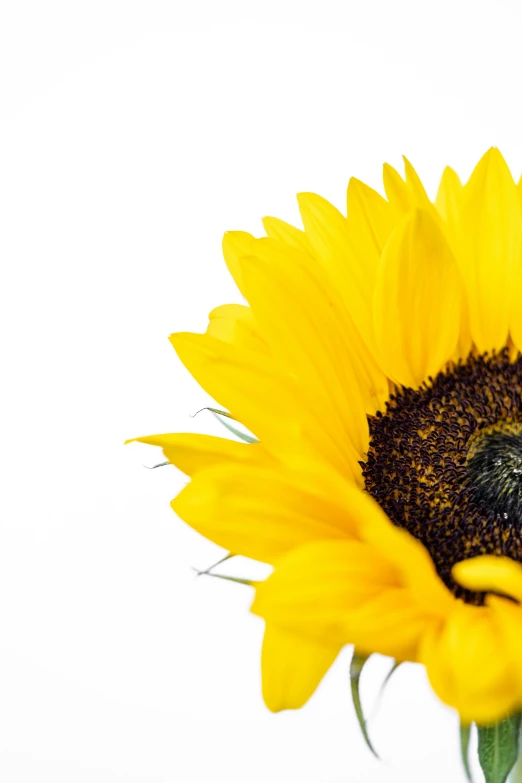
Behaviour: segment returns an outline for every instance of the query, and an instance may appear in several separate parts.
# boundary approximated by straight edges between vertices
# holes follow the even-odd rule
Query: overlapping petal
[[[328,408],[310,404],[303,394],[297,379],[282,363],[256,352],[249,351],[210,336],[185,333],[176,333],[170,339],[181,360],[204,389],[261,440],[269,452],[278,457],[294,461],[303,453],[322,458],[344,475],[350,476],[356,481],[361,481],[358,451],[349,437],[341,438],[339,432],[330,429],[331,413]],[[360,420],[363,414],[362,405],[359,411],[353,410],[349,413]]]
[[[504,647],[503,652],[505,656],[509,656],[511,666],[512,686],[513,691],[518,695],[517,705],[518,709],[522,709],[522,668],[520,664],[522,657],[522,610],[520,604],[491,594],[486,601],[495,617]]]
[[[499,151],[494,148],[486,153],[477,165],[469,181],[464,187],[458,221],[459,262],[468,297],[471,334],[474,342],[480,352],[500,350],[507,342],[512,291],[516,273],[519,267],[522,242],[522,216],[515,183],[505,161]],[[519,338],[518,321],[515,317],[512,327]]]
[[[356,178],[351,178],[348,185],[347,194],[347,230],[349,242],[356,260],[362,287],[369,291],[368,302],[371,303],[371,295],[381,254],[396,224],[391,206],[383,197],[370,187]]]
[[[460,284],[456,262],[442,233],[430,215],[421,209],[409,213],[392,235],[384,251],[379,268],[374,296],[374,320],[375,336],[381,364],[390,378],[398,384],[415,388],[430,376],[435,376],[455,352],[459,331],[460,309]]]
[[[262,222],[268,237],[285,242],[292,247],[310,253],[312,249],[304,231],[297,228],[277,218],[271,217],[265,217]]]
[[[383,183],[387,199],[394,214],[395,221],[397,222],[407,213],[419,206],[416,199],[415,194],[396,170],[389,164],[385,163],[383,167]]]
[[[400,586],[400,577],[395,568],[369,545],[355,540],[318,540],[309,544],[290,551],[284,559],[280,559],[273,574],[257,587],[256,594],[252,607],[253,612],[263,617],[266,621],[313,639],[342,644],[353,643],[358,644],[358,640],[350,637],[346,626],[351,612],[355,612],[367,601],[392,589]]]
[[[242,271],[245,286],[257,323],[272,352],[296,379],[303,399],[310,408],[321,413],[328,422],[330,432],[340,428],[340,436],[351,442],[360,458],[365,454],[368,444],[368,427],[366,412],[375,412],[382,404],[388,393],[385,376],[372,361],[357,332],[336,301],[336,293],[323,281],[318,280],[299,251],[269,239],[257,241],[253,248],[254,256],[243,260]]]
[[[447,232],[452,249],[456,250],[459,213],[462,199],[463,187],[460,179],[457,174],[451,167],[447,166],[444,170],[438,188],[435,204],[438,211],[445,223]]]
[[[139,437],[131,440],[151,445],[161,447],[167,460],[189,476],[193,476],[198,471],[220,464],[272,465],[273,461],[260,443],[250,444],[242,443],[219,437],[195,433],[168,433],[163,434]]]
[[[242,280],[238,262],[245,255],[249,255],[251,244],[254,238],[250,233],[239,231],[230,231],[225,233],[222,244],[223,255],[229,271],[240,291],[243,292]]]
[[[419,647],[428,629],[439,629],[455,600],[442,588],[438,602],[430,600],[437,590],[438,576],[429,574],[435,585],[430,595],[424,590],[421,582],[418,589],[409,583],[400,554],[391,550],[384,552],[361,540],[314,542],[292,550],[277,562],[275,572],[257,588],[252,611],[278,627],[316,642],[327,643],[332,646],[353,643],[360,653],[380,652],[400,660],[418,660]],[[375,524],[386,526],[390,524],[375,516]],[[364,524],[360,530],[364,537]]]
[[[440,181],[435,203],[438,211],[444,222],[445,235],[458,264],[459,253],[458,230],[459,214],[462,202],[463,186],[456,172],[448,166],[444,170]],[[465,359],[471,350],[472,342],[469,315],[468,297],[461,274],[461,309],[459,334],[455,359]]]
[[[334,285],[338,295],[369,351],[373,350],[372,297],[377,261],[375,250],[370,256],[365,254],[369,244],[375,246],[375,241],[380,242],[383,236],[392,226],[382,227],[384,210],[377,209],[369,219],[370,198],[364,190],[355,186],[355,190],[360,196],[359,200],[352,192],[352,201],[356,205],[352,208],[353,216],[347,220],[334,206],[314,193],[302,193],[298,195],[299,206],[305,230],[305,236],[316,258],[324,276],[328,276]],[[379,238],[368,242],[368,232]]]
[[[209,313],[209,323],[207,329],[207,334],[218,339],[234,344],[241,348],[251,351],[258,351],[262,353],[267,353],[267,346],[260,334],[250,307],[236,304],[220,305]]]
[[[360,536],[359,526],[373,516],[385,519],[383,513],[370,497],[332,471],[319,464],[303,465],[295,469],[283,464],[240,464],[231,462],[220,463],[197,473],[192,480],[173,501],[172,505],[177,514],[200,533],[226,549],[268,563],[275,563],[285,553],[308,542],[329,539],[339,541]]]
[[[488,607],[476,607],[456,600],[443,625],[428,630],[423,639],[419,659],[425,664],[431,685],[441,699],[458,710],[464,723],[474,721],[481,724],[493,723],[507,716],[522,704],[520,688],[516,687],[517,682],[510,648],[493,611]]]

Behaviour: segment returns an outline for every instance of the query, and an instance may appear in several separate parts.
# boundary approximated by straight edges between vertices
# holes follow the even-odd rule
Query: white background
[[[461,781],[455,716],[431,695],[421,669],[407,666],[393,678],[371,730],[385,763],[372,759],[358,733],[348,693],[347,657],[342,657],[305,710],[273,716],[262,706],[259,677],[260,620],[248,614],[249,589],[208,578],[195,579],[191,567],[208,567],[218,551],[175,518],[168,505],[185,480],[171,468],[144,470],[162,458],[157,449],[121,445],[127,437],[163,431],[220,431],[208,413],[189,417],[209,401],[183,369],[166,339],[173,330],[205,330],[207,313],[216,304],[240,300],[221,260],[220,241],[225,228],[261,232],[260,218],[267,213],[297,222],[295,192],[312,189],[344,208],[347,179],[352,174],[379,188],[382,161],[400,166],[402,152],[412,160],[433,194],[438,174],[448,162],[465,177],[488,146],[499,145],[516,175],[522,168],[522,9],[519,2],[367,0],[339,2],[218,0],[35,2],[3,0],[0,10],[0,205],[2,360],[0,603],[0,779],[7,783],[162,782],[293,783]],[[370,709],[388,663],[376,659],[363,684],[363,698]]]

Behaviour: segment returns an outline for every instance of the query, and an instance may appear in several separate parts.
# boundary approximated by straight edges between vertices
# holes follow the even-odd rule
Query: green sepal
[[[192,570],[196,571],[196,576],[200,576],[202,575],[218,579],[232,582],[249,586],[254,588],[258,583],[258,581],[250,580],[242,578],[219,574],[214,573],[211,571],[205,571],[201,572],[194,568]]]
[[[392,665],[381,685],[376,700],[369,717],[369,720],[373,720],[377,714],[380,707],[385,690],[392,676],[402,664],[402,661],[396,662],[394,660]]]
[[[520,714],[516,714],[493,725],[485,726],[478,726],[478,751],[479,761],[485,777],[485,783],[505,783],[518,757],[519,748]]]
[[[385,688],[389,682],[392,676],[403,663],[403,661],[394,661],[392,666],[388,672],[381,686],[380,693],[379,695],[382,696]]]
[[[208,408],[212,413],[225,428],[243,441],[247,443],[252,444],[259,441],[251,436],[244,433],[221,418],[223,416],[227,418],[233,418],[226,412],[212,408]]]
[[[350,678],[352,699],[359,726],[365,742],[369,749],[376,758],[379,758],[371,742],[367,729],[366,721],[364,717],[360,696],[360,691],[359,687],[361,674],[364,666],[368,658],[363,656],[358,655],[354,652],[350,666]]]
[[[195,569],[197,576],[205,575],[209,575],[211,571],[218,566],[232,558],[236,556],[232,553],[228,553],[218,561],[214,563],[206,569],[200,570]]]
[[[463,724],[461,721],[460,728],[460,742],[461,756],[467,780],[471,783],[473,783],[469,762],[469,747],[471,731],[471,724]]]
[[[225,417],[231,419],[235,421],[236,420],[229,412],[219,409],[215,409],[211,407],[207,407],[200,410],[208,410],[215,414],[215,415]]]

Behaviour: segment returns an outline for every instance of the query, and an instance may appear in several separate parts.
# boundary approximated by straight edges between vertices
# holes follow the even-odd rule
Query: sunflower
[[[376,651],[397,661],[421,662],[439,699],[458,710],[463,726],[501,724],[522,710],[522,196],[499,150],[489,149],[464,186],[451,168],[444,169],[435,201],[431,201],[411,164],[405,159],[405,176],[384,165],[385,198],[357,179],[349,180],[346,217],[322,197],[306,192],[298,196],[303,230],[271,217],[265,218],[263,239],[239,231],[224,234],[224,259],[246,303],[222,305],[211,312],[206,334],[176,333],[170,339],[181,361],[208,394],[251,433],[244,442],[198,434],[164,434],[137,439],[162,448],[167,459],[192,479],[172,503],[175,512],[193,528],[229,552],[272,565],[274,571],[256,587],[251,611],[265,620],[262,660],[263,696],[270,710],[299,708],[307,701],[343,646],[353,644],[359,662]]]

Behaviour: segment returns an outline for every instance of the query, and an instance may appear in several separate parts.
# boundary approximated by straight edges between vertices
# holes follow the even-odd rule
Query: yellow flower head
[[[240,231],[224,235],[224,258],[247,304],[223,305],[212,311],[206,334],[177,333],[170,338],[182,362],[217,403],[253,434],[246,443],[184,432],[138,439],[163,448],[166,458],[192,478],[173,503],[174,511],[191,526],[228,551],[273,565],[273,573],[256,587],[252,611],[267,621],[262,656],[264,699],[271,710],[300,707],[306,702],[342,647],[351,643],[360,657],[376,652],[425,665],[435,693],[459,711],[463,722],[495,723],[522,708],[522,265],[522,207],[519,191],[499,150],[489,150],[464,186],[451,168],[444,171],[434,204],[407,160],[405,180],[390,166],[384,166],[385,198],[355,178],[348,184],[347,217],[322,198],[309,192],[298,196],[304,230],[270,217],[263,220],[267,236],[258,239]]]

